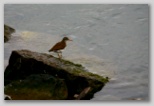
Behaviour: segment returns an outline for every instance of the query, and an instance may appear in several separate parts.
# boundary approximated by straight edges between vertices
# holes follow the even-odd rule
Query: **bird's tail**
[[[51,50],[51,49],[47,51],[49,52],[53,51]]]

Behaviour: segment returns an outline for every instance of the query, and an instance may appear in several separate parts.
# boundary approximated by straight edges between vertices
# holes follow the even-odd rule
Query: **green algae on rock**
[[[5,94],[9,94],[12,98],[14,100],[55,100],[60,99],[62,100],[67,99],[67,94],[68,96],[67,89],[66,85],[63,79],[57,79],[50,75],[46,74],[40,74],[38,75],[32,75],[28,76],[25,80],[18,80],[14,81],[10,84],[5,87]]]

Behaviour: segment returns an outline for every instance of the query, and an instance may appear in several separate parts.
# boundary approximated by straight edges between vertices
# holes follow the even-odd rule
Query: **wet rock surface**
[[[9,26],[4,24],[4,42],[6,42],[11,38],[11,34],[15,32],[15,29]]]
[[[4,74],[5,94],[10,95],[12,99],[21,99],[32,100],[36,99],[41,100],[47,99],[48,100],[60,99],[71,100],[76,99],[74,95],[80,95],[77,97],[83,97],[79,99],[88,100],[92,98],[93,98],[94,93],[95,93],[101,90],[108,81],[108,78],[103,78],[103,77],[86,71],[84,67],[83,66],[79,64],[75,64],[69,61],[53,57],[53,56],[48,54],[42,53],[33,52],[28,50],[16,50],[18,51],[13,51],[11,55],[9,60],[9,64],[6,68]],[[88,87],[91,89],[87,90],[84,89]]]

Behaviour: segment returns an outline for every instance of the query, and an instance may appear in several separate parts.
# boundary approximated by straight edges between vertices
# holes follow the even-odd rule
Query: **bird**
[[[66,46],[66,41],[73,41],[67,37],[64,37],[61,41],[55,44],[52,48],[47,51],[52,52],[53,52],[57,53],[59,58],[62,58],[62,52],[60,50],[64,49]],[[61,53],[61,56],[58,54]]]

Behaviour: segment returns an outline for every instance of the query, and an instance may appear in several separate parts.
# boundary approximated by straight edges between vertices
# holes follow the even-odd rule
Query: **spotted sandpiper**
[[[66,41],[73,41],[71,40],[67,37],[65,37],[62,39],[63,40],[59,42],[54,45],[49,51],[49,52],[53,52],[52,51],[57,53],[59,58],[62,58],[62,52],[60,50],[64,49],[66,46]],[[61,53],[61,56],[58,54]]]

